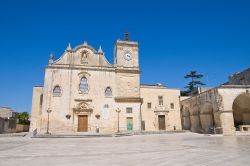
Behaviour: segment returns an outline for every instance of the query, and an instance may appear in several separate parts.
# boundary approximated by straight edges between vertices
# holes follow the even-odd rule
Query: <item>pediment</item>
[[[84,42],[84,44],[80,45],[73,49],[66,49],[66,50],[62,56],[57,60],[50,65],[54,65],[61,64],[65,65],[69,64],[79,66],[92,66],[96,67],[101,66],[110,67],[114,66],[110,64],[107,60],[103,52],[98,51],[98,52],[91,46]]]

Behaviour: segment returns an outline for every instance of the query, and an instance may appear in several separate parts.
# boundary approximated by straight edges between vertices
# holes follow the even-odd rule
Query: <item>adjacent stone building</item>
[[[157,85],[141,85],[140,90],[141,97],[143,98],[142,111],[142,118],[143,130],[144,128],[149,131],[166,130],[179,130],[181,129],[180,118],[180,109],[179,104],[180,90],[176,89],[171,89],[159,84]]]
[[[235,135],[236,131],[240,131],[244,127],[248,130],[250,127],[250,95],[249,91],[250,89],[250,85],[242,84],[237,85],[235,82],[233,85],[228,84],[219,86],[200,93],[200,94],[188,98],[182,99],[181,104],[182,127],[186,130],[190,130],[194,132],[203,133],[213,133],[215,129],[215,133],[222,133],[225,135]],[[232,81],[230,79],[229,83]]]
[[[4,107],[0,106],[0,133],[8,133],[15,132],[16,130],[16,120],[17,112],[16,112],[10,108],[6,107]]]
[[[117,40],[114,47],[114,64],[110,64],[105,57],[105,55],[101,48],[97,51],[86,42],[72,49],[69,45],[62,56],[58,60],[54,61],[54,56],[51,55],[48,65],[45,70],[44,86],[34,87],[33,90],[31,124],[31,131],[36,129],[40,133],[45,133],[48,129],[50,133],[69,132],[94,132],[98,131],[103,132],[132,131],[138,131],[145,130],[149,131],[166,130],[181,130],[181,124],[179,102],[180,90],[176,89],[171,89],[161,85],[141,85],[140,80],[139,53],[138,42],[130,41],[126,38],[125,40]]]
[[[18,113],[13,110],[12,109],[8,107],[4,107],[0,106],[0,117],[3,118],[16,118],[16,117]]]

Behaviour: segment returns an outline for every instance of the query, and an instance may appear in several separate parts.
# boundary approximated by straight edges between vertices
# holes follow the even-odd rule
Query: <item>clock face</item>
[[[128,61],[132,59],[132,54],[128,51],[127,50],[124,54],[124,59]]]

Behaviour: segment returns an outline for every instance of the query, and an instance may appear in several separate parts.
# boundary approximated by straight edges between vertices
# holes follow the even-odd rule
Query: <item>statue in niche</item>
[[[88,59],[89,53],[85,50],[81,52],[81,63],[84,64],[88,63]]]

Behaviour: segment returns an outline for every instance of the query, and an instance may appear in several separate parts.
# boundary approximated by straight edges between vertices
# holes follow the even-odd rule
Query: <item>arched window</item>
[[[53,96],[61,96],[61,89],[59,85],[56,85],[53,90]]]
[[[88,90],[88,85],[87,78],[86,77],[82,77],[80,81],[80,87],[79,88],[81,92],[86,93]]]
[[[105,96],[112,96],[112,89],[109,87],[108,86],[105,90]]]
[[[42,106],[43,100],[43,94],[41,94],[40,97],[40,106]]]

